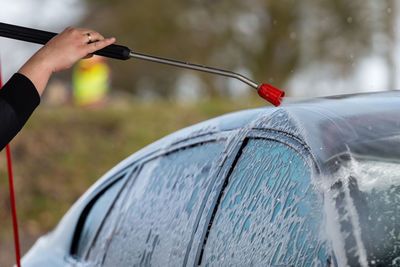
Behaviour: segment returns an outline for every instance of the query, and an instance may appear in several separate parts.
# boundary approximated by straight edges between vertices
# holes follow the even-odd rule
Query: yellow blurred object
[[[110,70],[103,57],[98,56],[94,56],[91,58],[82,60],[78,63],[74,69],[73,76],[73,90],[74,104],[81,106],[95,106],[103,104],[106,102],[107,96],[109,90],[110,80]]]

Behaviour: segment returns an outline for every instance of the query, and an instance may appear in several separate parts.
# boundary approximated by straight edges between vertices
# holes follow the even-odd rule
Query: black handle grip
[[[44,45],[52,38],[57,34],[55,33],[24,27],[8,24],[0,23],[0,36],[8,38],[20,40],[28,42],[40,44]],[[125,46],[117,45],[113,44],[95,52],[94,54],[121,60],[126,60],[130,58],[129,54],[131,52],[129,48]]]
[[[130,54],[131,50],[128,47],[119,45],[112,44],[102,49],[95,52],[94,54],[106,57],[123,60],[126,60],[130,58]]]

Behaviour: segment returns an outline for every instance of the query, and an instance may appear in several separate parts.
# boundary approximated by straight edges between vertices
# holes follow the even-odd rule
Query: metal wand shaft
[[[216,68],[204,66],[196,64],[185,62],[164,58],[143,54],[131,51],[129,54],[130,57],[133,58],[149,61],[170,65],[177,67],[195,70],[220,75],[228,77],[235,78],[243,82],[256,89],[258,89],[259,85],[253,81],[242,75],[234,72]]]

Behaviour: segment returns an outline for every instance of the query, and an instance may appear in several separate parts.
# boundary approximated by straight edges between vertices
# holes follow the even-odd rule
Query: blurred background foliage
[[[142,2],[121,0],[88,0],[91,8],[84,24],[91,28],[95,28],[109,36],[116,36],[119,43],[127,45],[135,51],[239,71],[252,77],[255,81],[271,83],[279,88],[290,89],[289,94],[296,89],[289,82],[296,73],[315,65],[319,67],[329,64],[332,74],[342,78],[352,75],[357,67],[356,63],[367,56],[378,54],[390,72],[394,72],[395,18],[395,0],[361,0],[350,1],[342,0],[293,0],[271,1],[249,0],[245,1],[231,0],[202,1],[198,0],[168,2],[156,0],[150,0]],[[114,77],[114,85],[118,88],[131,91],[138,95],[151,94],[166,97],[179,93],[179,80],[188,72],[184,70],[172,70],[168,67],[155,65],[152,63],[130,62],[128,67],[126,62],[113,61]],[[231,93],[240,85],[207,74],[189,73],[199,77],[193,83],[200,81],[200,86],[187,83],[186,90],[200,87],[201,91],[200,95],[223,95]],[[391,73],[389,81],[378,90],[396,88],[394,73]],[[347,90],[361,90],[364,88],[352,88],[355,84],[348,84]],[[318,80],[318,72],[313,70],[314,79]]]
[[[118,44],[125,45],[138,52],[237,71],[259,82],[266,82],[287,91],[288,95],[299,97],[399,88],[400,41],[398,29],[400,4],[392,0],[279,0],[184,0],[167,1],[155,0],[138,1],[118,0],[4,0],[0,13],[5,22],[52,31],[60,31],[69,25],[92,28],[107,36],[116,36]],[[77,108],[68,104],[64,107],[47,105],[46,97],[25,128],[12,143],[17,201],[23,253],[27,251],[38,237],[51,230],[76,199],[99,177],[127,156],[148,144],[178,129],[227,112],[265,105],[252,88],[235,81],[222,77],[133,60],[127,61],[108,60],[112,73],[112,97],[109,106],[96,110]],[[0,266],[9,266],[14,263],[5,156],[0,158],[0,249]],[[9,76],[39,47],[25,43],[0,39],[3,71]],[[54,76],[47,91],[51,93],[56,83],[71,87],[71,70]]]

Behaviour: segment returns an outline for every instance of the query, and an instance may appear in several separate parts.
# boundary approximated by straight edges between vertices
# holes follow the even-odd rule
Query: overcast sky
[[[0,22],[35,28],[48,31],[59,32],[69,25],[74,25],[78,24],[80,19],[84,14],[85,9],[82,3],[84,1],[74,0],[2,0],[0,11]],[[0,38],[0,60],[2,68],[2,76],[5,81],[35,52],[42,46],[31,44],[25,42],[2,38]]]

